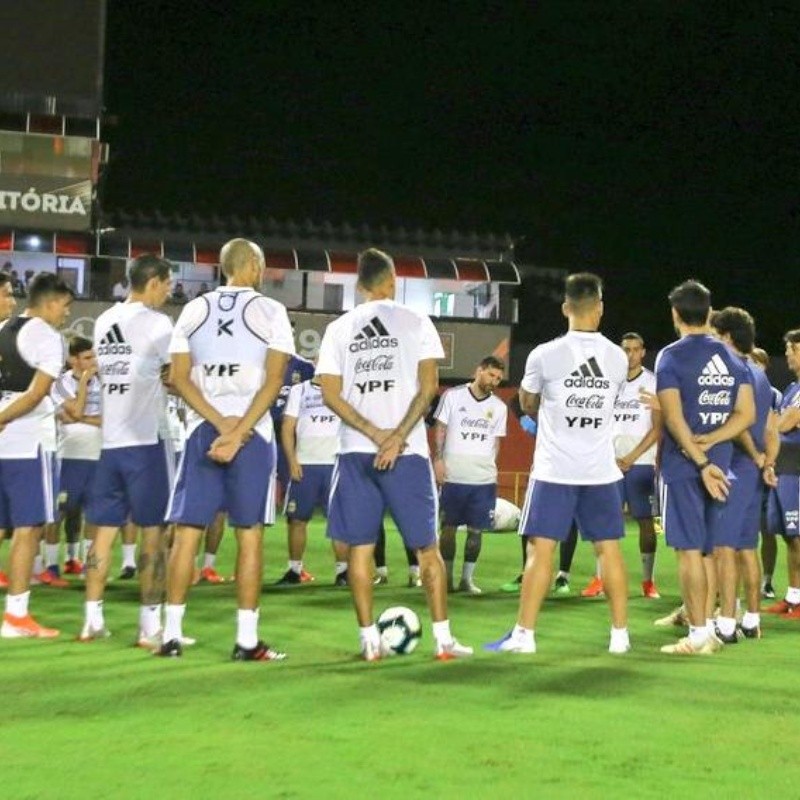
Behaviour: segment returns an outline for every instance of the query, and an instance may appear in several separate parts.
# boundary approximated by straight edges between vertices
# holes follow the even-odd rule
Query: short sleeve
[[[267,343],[270,349],[284,353],[291,356],[295,354],[294,338],[286,309],[282,304],[263,296],[258,296],[248,303],[244,313],[245,323],[252,332]]]
[[[451,413],[452,407],[450,399],[452,393],[450,390],[446,390],[441,397],[439,404],[434,414],[435,420],[446,426],[449,422],[449,418]]]
[[[192,301],[183,308],[172,332],[169,347],[169,353],[190,353],[189,338],[206,320],[210,311],[208,301],[201,297]]]
[[[658,356],[655,364],[656,384],[657,393],[668,389],[680,389],[680,379],[676,367],[675,362],[670,353],[662,351]]]
[[[499,403],[497,407],[498,410],[494,433],[498,437],[505,437],[507,432],[507,419],[508,411],[507,406],[503,403]]]
[[[62,373],[57,380],[55,380],[51,388],[51,398],[56,406],[61,406],[65,401],[74,399],[76,396],[72,389],[68,384],[67,379],[67,373]]]
[[[305,383],[300,383],[291,387],[286,402],[284,410],[284,416],[290,416],[294,418],[299,418],[302,393]]]
[[[439,334],[429,317],[423,316],[421,319],[421,332],[418,357],[419,361],[431,359],[441,360],[445,355]]]
[[[170,319],[164,314],[158,313],[153,325],[152,334],[152,341],[158,358],[162,364],[168,364],[170,361],[170,348],[173,332],[173,326]]]
[[[536,347],[529,355],[526,361],[525,372],[520,387],[527,392],[533,394],[540,394],[543,386],[543,361],[541,348]]]
[[[18,336],[18,345],[20,354],[32,367],[54,379],[58,379],[64,369],[65,361],[65,352],[63,339],[59,333],[42,320],[34,319],[23,327]]]
[[[343,374],[342,353],[343,348],[340,346],[338,333],[339,328],[334,322],[327,326],[320,345],[316,370],[317,375],[327,374],[340,376]]]

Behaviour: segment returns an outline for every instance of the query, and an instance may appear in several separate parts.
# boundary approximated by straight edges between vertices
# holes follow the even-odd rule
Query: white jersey
[[[297,460],[300,464],[317,465],[330,465],[334,464],[338,449],[338,441],[340,418],[325,406],[319,386],[308,380],[293,386],[289,393],[284,411],[284,417],[294,417],[297,421],[295,431]]]
[[[428,316],[388,299],[363,303],[329,324],[321,341],[316,374],[342,376],[342,397],[362,416],[381,429],[392,430],[400,424],[419,388],[418,365],[420,361],[444,358],[444,353],[438,333]],[[377,446],[360,432],[342,423],[340,430],[340,453],[355,452],[377,452]],[[430,455],[424,422],[421,418],[409,434],[405,454]]]
[[[625,381],[614,405],[614,444],[616,458],[624,457],[633,450],[650,430],[652,426],[652,414],[650,408],[641,401],[640,391],[644,390],[656,394],[656,378],[652,372],[644,368],[635,378]],[[636,460],[634,464],[655,465],[657,445],[653,445]]]
[[[598,332],[571,331],[561,337],[536,347],[528,357],[521,387],[527,392],[542,395],[538,417],[538,434],[531,475],[534,479],[570,485],[599,485],[617,481],[623,476],[615,461],[612,424],[615,399],[627,375],[627,357],[622,349]]]
[[[173,394],[168,394],[165,422],[162,438],[171,440],[172,446],[173,453],[182,453],[185,447],[186,435],[186,427],[185,420],[187,413],[187,408],[183,400]]]
[[[497,438],[506,436],[507,406],[493,394],[477,400],[468,384],[447,390],[443,395],[435,415],[436,420],[447,427],[443,456],[447,482],[478,485],[497,483],[496,455]]]
[[[294,351],[293,335],[285,307],[280,303],[263,295],[251,288],[227,286],[210,292],[189,302],[184,308],[176,324],[170,348],[171,353],[190,353],[192,362],[191,378],[208,402],[224,416],[243,416],[265,380],[267,354],[272,350],[292,355]],[[255,429],[268,443],[274,439],[272,417],[268,412],[256,424]],[[188,436],[204,419],[190,408],[187,423]]]
[[[169,363],[168,349],[173,325],[168,316],[137,302],[126,301],[113,306],[98,317],[94,329],[94,348],[97,355],[98,373],[102,386],[102,401],[101,405],[103,448],[107,449],[156,444],[163,429],[166,410],[166,390],[161,379],[162,368]]]
[[[26,414],[8,423],[0,434],[0,459],[35,458],[39,449],[50,452],[56,452],[56,426],[53,400],[48,395],[33,409]],[[60,333],[40,318],[34,317],[21,328],[17,336],[17,348],[20,356],[29,366],[57,380],[63,369],[65,360],[64,344]],[[22,392],[3,392],[0,401],[0,408],[6,408],[21,396]]]
[[[61,459],[99,460],[102,444],[102,433],[100,427],[82,422],[69,423],[58,421],[58,454]],[[80,381],[71,371],[65,371],[52,386],[51,395],[58,412],[65,401],[77,398]],[[86,399],[83,415],[97,417],[101,415],[101,385],[99,379],[95,376],[88,381]]]

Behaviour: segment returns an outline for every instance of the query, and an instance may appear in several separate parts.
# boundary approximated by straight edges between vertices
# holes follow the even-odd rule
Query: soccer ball
[[[421,627],[419,618],[415,612],[407,607],[398,606],[388,608],[381,613],[377,621],[377,626],[380,634],[382,650],[389,655],[404,655],[413,652],[419,643],[421,636]]]

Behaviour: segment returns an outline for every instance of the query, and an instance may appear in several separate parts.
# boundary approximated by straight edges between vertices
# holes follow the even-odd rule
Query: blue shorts
[[[730,487],[727,499],[723,505],[722,520],[714,531],[714,546],[732,547],[737,550],[751,550],[756,548],[758,544],[764,491],[764,486],[758,469],[753,465],[753,470],[746,466],[735,470],[730,477]]]
[[[174,489],[170,498],[167,516],[168,522],[203,528],[212,522],[219,511],[227,510],[232,527],[248,527],[273,523],[275,515],[274,445],[256,433],[243,445],[231,463],[221,464],[209,458],[207,452],[219,433],[209,422],[202,422],[190,435],[185,446]]]
[[[328,499],[333,471],[333,465],[315,465],[302,465],[303,476],[300,481],[290,480],[287,489],[287,494],[284,506],[284,512],[289,520],[307,521],[311,519],[315,508],[319,508],[327,517],[328,509]]]
[[[766,525],[769,533],[789,537],[798,536],[800,521],[800,475],[778,475],[778,486],[769,492],[767,504]]]
[[[98,460],[80,459],[62,459],[60,467],[60,489],[59,494],[62,498],[62,505],[65,511],[73,511],[85,508],[89,505],[90,492],[94,484],[98,464]]]
[[[671,547],[677,550],[698,550],[706,555],[712,553],[715,545],[724,538],[723,532],[725,528],[725,503],[711,499],[699,476],[661,485],[660,505],[666,542]]]
[[[167,503],[174,473],[174,464],[171,443],[161,440],[155,444],[103,449],[97,467],[85,516],[89,524],[106,527],[120,527],[130,520],[137,526],[148,527],[164,525]]]
[[[477,531],[492,530],[497,490],[496,484],[471,485],[445,482],[442,487],[440,497],[440,504],[443,516],[442,525],[449,527],[456,527],[460,525],[466,525],[470,530]]]
[[[630,515],[635,519],[645,519],[654,517],[655,495],[655,466],[643,464],[634,464],[623,476],[618,485],[622,503],[627,503]]]
[[[276,447],[276,473],[277,481],[284,490],[287,489],[290,481],[290,471],[288,461],[282,447]],[[276,430],[275,437],[279,436],[279,427]]]
[[[595,542],[620,539],[624,536],[624,523],[617,482],[598,485],[570,485],[530,479],[522,512],[519,531],[521,536],[546,538],[561,542],[566,541],[573,523],[577,524],[583,539]]]
[[[36,457],[23,459],[0,459],[0,528],[8,530],[27,527],[35,527],[55,521],[56,500],[58,495],[58,475],[57,460],[54,453],[40,449]]]
[[[400,456],[391,470],[379,471],[373,466],[375,454],[355,452],[338,455],[334,471],[330,496],[327,535],[331,539],[353,545],[373,544],[377,542],[384,514],[388,510],[398,528],[406,546],[411,549],[424,548],[436,543],[438,507],[434,475],[429,459],[416,455]]]

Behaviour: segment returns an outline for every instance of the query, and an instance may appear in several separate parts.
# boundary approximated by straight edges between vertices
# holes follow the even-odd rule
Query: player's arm
[[[761,453],[757,448],[749,430],[746,430],[735,439],[734,442],[759,468],[762,468],[764,463],[764,453]]]
[[[302,480],[302,467],[297,459],[296,448],[296,438],[297,418],[284,412],[282,421],[280,434],[281,442],[289,467],[291,478],[294,480]]]
[[[523,413],[535,420],[537,417],[541,401],[541,394],[529,392],[522,388],[519,388],[519,404]]]
[[[375,460],[376,469],[382,470],[391,469],[404,448],[406,440],[412,429],[424,415],[438,391],[438,359],[429,358],[418,361],[417,376],[419,388],[409,405],[408,409],[400,423],[379,445],[379,451]]]
[[[697,438],[705,450],[719,443],[735,439],[747,430],[755,421],[756,417],[752,383],[743,383],[739,387],[734,407],[727,419],[722,425],[712,431]]]
[[[446,478],[446,470],[444,462],[444,451],[447,432],[447,425],[437,420],[434,427],[434,460],[433,458],[434,471],[437,483],[441,484],[445,482]]]
[[[781,412],[777,419],[777,429],[778,433],[785,433],[790,432],[800,426],[800,407],[790,406]]]
[[[676,388],[667,388],[657,392],[659,402],[663,416],[664,425],[678,445],[686,455],[695,465],[706,489],[713,498],[723,500],[727,495],[729,483],[725,475],[719,467],[709,461],[704,451],[695,441],[692,433],[684,417],[680,395],[680,391]]]
[[[624,458],[618,459],[628,467],[633,465],[639,458],[653,446],[657,444],[661,437],[663,428],[663,424],[662,415],[660,411],[651,410],[651,427],[632,451],[630,451]]]
[[[774,410],[770,410],[767,419],[764,434],[765,444],[764,461],[762,471],[762,478],[767,485],[773,488],[777,486],[777,478],[775,472],[775,465],[780,449],[779,420],[779,416]]]
[[[169,379],[169,384],[178,395],[198,414],[214,426],[221,433],[225,432],[226,418],[209,403],[198,386],[194,382],[191,376],[192,364],[190,352],[172,352]]]
[[[265,364],[265,378],[262,385],[253,397],[247,410],[230,431],[219,436],[212,444],[209,453],[215,460],[225,463],[231,461],[244,443],[252,435],[252,430],[273,405],[283,384],[283,378],[290,355],[286,352],[271,348],[268,352]]]
[[[338,416],[348,426],[358,431],[378,445],[382,439],[382,431],[360,414],[342,395],[342,389],[343,383],[341,375],[329,374],[319,374],[320,387],[325,405]]]
[[[40,370],[36,370],[28,388],[22,393],[10,404],[0,412],[0,430],[9,423],[27,414],[38,406],[50,393],[52,385],[55,379],[50,375]]]

